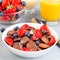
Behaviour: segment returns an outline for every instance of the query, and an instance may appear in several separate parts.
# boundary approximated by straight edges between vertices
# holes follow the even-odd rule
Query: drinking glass
[[[34,8],[36,5],[38,1],[39,0],[21,0],[26,2],[25,13],[28,14],[33,14],[35,12]]]
[[[50,25],[54,25],[58,23],[58,21],[60,14],[60,0],[40,0],[40,13],[41,19],[47,21],[47,24]]]

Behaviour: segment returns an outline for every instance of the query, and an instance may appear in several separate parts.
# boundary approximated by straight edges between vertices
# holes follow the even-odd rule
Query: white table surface
[[[60,60],[60,48],[56,46],[48,53],[45,55],[41,57],[33,59],[29,59],[20,57],[15,55],[11,52],[9,50],[3,43],[1,38],[2,34],[0,31],[0,60]],[[39,6],[37,5],[35,9],[36,11],[36,13],[32,15],[22,15],[24,16],[20,18],[20,22],[18,23],[25,22],[29,22],[31,18],[36,17],[34,18],[39,18]],[[51,27],[57,32],[57,33],[59,37],[60,40],[60,23],[56,24],[58,25],[50,26]],[[1,28],[3,26],[10,26],[8,25],[4,25],[0,24]]]

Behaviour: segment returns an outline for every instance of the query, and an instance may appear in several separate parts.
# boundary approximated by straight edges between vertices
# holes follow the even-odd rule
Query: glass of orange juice
[[[60,0],[40,0],[40,14],[42,19],[45,20],[46,20],[48,25],[52,25],[57,24],[60,14]]]

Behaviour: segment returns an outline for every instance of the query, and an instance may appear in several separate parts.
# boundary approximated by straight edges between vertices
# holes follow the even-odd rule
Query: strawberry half
[[[33,40],[37,40],[36,36],[34,35],[30,38]]]
[[[21,48],[21,50],[25,51],[29,51],[31,50],[26,47],[22,47],[24,48]]]
[[[48,32],[50,36],[51,34],[51,33],[48,27],[44,24],[44,26],[43,24],[40,28],[41,33],[43,31],[41,30],[46,30],[46,32]]]
[[[2,11],[2,7],[0,5],[0,13]]]
[[[17,30],[17,33],[19,37],[24,36],[25,32],[25,30],[20,28],[20,29]]]
[[[35,33],[36,38],[41,38],[42,36],[42,34],[40,30],[38,28]]]
[[[13,46],[13,39],[9,37],[7,37],[6,36],[5,41],[8,45]]]
[[[9,22],[10,21],[10,17],[6,15],[7,16],[3,16],[3,20]]]
[[[49,43],[50,47],[52,45],[56,42],[55,37],[51,36],[51,38]]]
[[[21,28],[17,30],[17,33],[19,37],[24,36],[24,35],[26,32],[26,30],[24,30],[29,28],[29,25],[25,24],[21,27]]]
[[[34,40],[36,40],[42,37],[42,34],[39,29],[37,29],[31,39]]]
[[[28,29],[30,26],[28,24],[24,24],[21,28],[22,29]]]

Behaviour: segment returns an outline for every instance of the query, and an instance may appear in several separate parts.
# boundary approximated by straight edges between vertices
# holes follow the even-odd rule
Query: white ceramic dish
[[[56,41],[54,45],[44,50],[40,51],[29,52],[20,50],[18,50],[9,46],[4,40],[7,35],[7,32],[11,30],[16,26],[17,26],[21,27],[22,25],[27,24],[31,26],[36,28],[40,28],[42,25],[43,24],[31,23],[19,23],[21,24],[16,24],[12,26],[11,26],[4,31],[2,35],[2,40],[7,47],[8,47],[10,51],[19,56],[25,57],[28,58],[32,58],[39,57],[44,55],[48,52],[52,52],[50,50],[55,46],[58,40],[58,36],[56,32],[54,31],[56,30],[51,29],[53,28],[48,27],[50,30],[52,35],[55,37]]]

